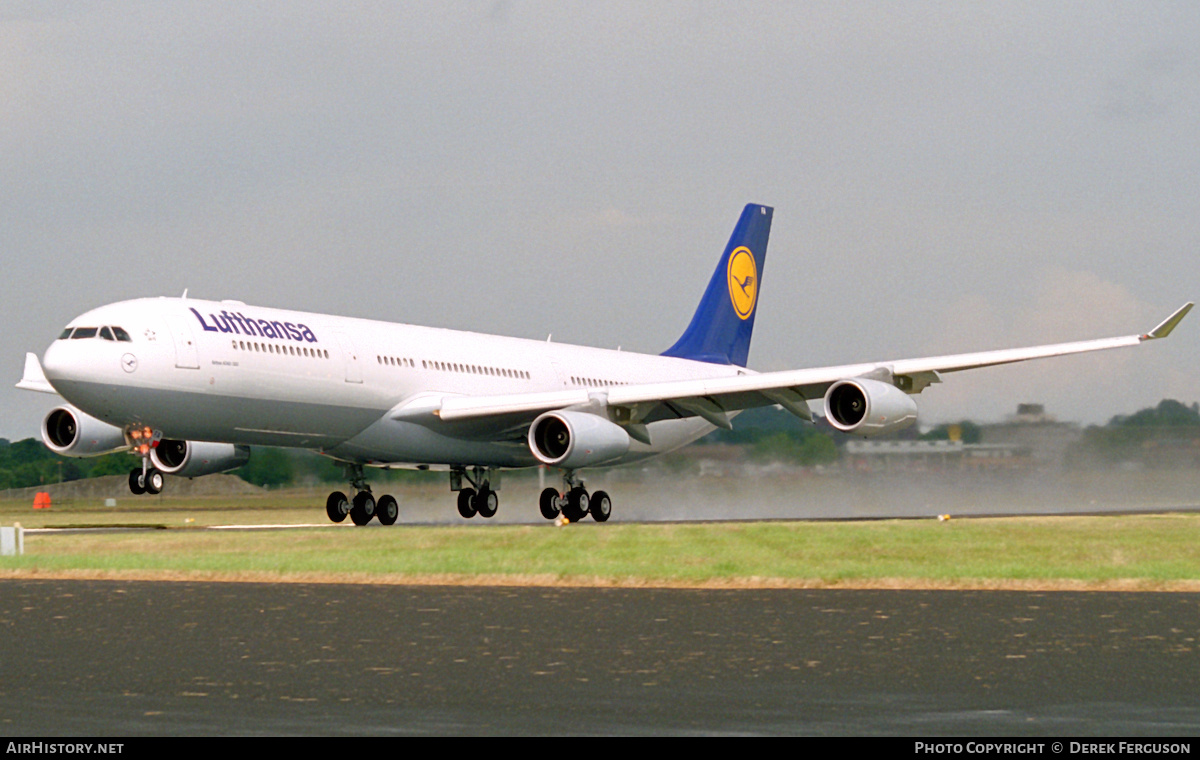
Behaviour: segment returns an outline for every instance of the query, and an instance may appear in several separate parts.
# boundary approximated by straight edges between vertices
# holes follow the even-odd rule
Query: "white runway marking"
[[[48,535],[85,532],[171,530],[217,530],[240,531],[297,529],[308,528],[331,528],[354,527],[352,523],[337,524],[333,523],[318,523],[314,524],[258,524],[198,526],[192,525],[142,524],[92,525],[71,525],[59,527],[25,528],[25,534],[39,534]]]

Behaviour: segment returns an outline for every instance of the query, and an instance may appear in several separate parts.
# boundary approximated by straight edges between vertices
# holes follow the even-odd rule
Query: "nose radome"
[[[57,341],[48,348],[42,358],[43,373],[52,384],[59,381],[91,381],[104,374],[106,368],[96,363],[96,357],[86,350],[90,346],[73,344],[72,341]],[[77,343],[91,343],[91,341],[81,341]]]
[[[41,363],[43,371],[48,380],[64,379],[69,370],[68,352],[61,342],[56,342],[48,348],[42,358]]]

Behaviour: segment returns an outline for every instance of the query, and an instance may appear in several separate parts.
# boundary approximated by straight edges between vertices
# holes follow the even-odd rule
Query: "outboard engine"
[[[861,378],[837,381],[828,390],[825,396],[825,406],[826,416],[832,426],[843,432],[866,436],[872,436],[901,430],[913,424],[917,418],[917,407],[911,397],[890,383]]]
[[[98,456],[129,448],[123,429],[90,416],[71,405],[63,405],[51,410],[44,419],[41,428],[41,437],[48,448],[60,455],[75,457],[85,457]]]

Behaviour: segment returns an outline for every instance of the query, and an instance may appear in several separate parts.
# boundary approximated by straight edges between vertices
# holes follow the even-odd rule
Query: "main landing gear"
[[[573,470],[564,470],[563,475],[563,492],[553,488],[544,488],[539,499],[539,508],[542,516],[551,521],[561,515],[571,522],[577,522],[590,514],[596,522],[606,522],[611,514],[612,505],[610,496],[602,490],[589,495],[582,480],[578,479]],[[455,467],[450,470],[451,490],[458,492],[457,507],[461,517],[468,519],[478,515],[485,518],[494,517],[498,507],[498,491],[500,483],[500,472],[498,468],[485,468],[477,466],[468,471],[466,467]],[[471,485],[464,486],[464,480]]]
[[[347,472],[351,485],[357,491],[351,501],[343,492],[335,491],[327,497],[326,510],[328,518],[335,523],[342,523],[348,514],[356,526],[365,526],[376,516],[382,525],[393,525],[398,517],[398,501],[390,495],[381,496],[377,501],[371,492],[369,484],[365,481],[362,464],[347,465]]]
[[[582,480],[576,478],[573,471],[568,470],[563,473],[564,488],[562,492],[552,487],[544,488],[539,499],[539,508],[543,517],[549,520],[555,520],[560,514],[572,523],[580,521],[589,513],[596,522],[606,522],[611,515],[612,504],[610,496],[604,491],[597,491],[589,495]]]
[[[330,492],[326,504],[326,514],[332,522],[341,523],[349,516],[354,525],[365,526],[376,517],[382,525],[393,525],[398,519],[398,502],[393,496],[385,495],[376,499],[364,477],[362,464],[346,465],[347,478],[356,492],[352,499],[340,491]],[[545,488],[540,495],[539,508],[543,517],[552,521],[561,515],[571,522],[578,522],[589,515],[597,522],[607,522],[612,512],[612,498],[604,491],[589,492],[573,470],[564,470],[563,475],[563,489]],[[468,467],[457,466],[450,469],[450,489],[457,494],[457,510],[464,519],[476,517],[491,518],[497,514],[499,502],[500,468]],[[131,473],[131,488],[134,477]]]
[[[466,520],[478,515],[484,518],[494,517],[498,509],[498,492],[500,485],[500,471],[496,468],[486,468],[475,466],[469,475],[465,467],[452,468],[450,474],[451,490],[458,492],[457,505],[459,514]],[[471,484],[467,487],[463,487],[463,479]]]

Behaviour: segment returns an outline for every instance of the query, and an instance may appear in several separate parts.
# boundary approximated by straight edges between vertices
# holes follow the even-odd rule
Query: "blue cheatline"
[[[715,363],[746,366],[773,213],[773,208],[749,203],[744,209],[705,292],[689,325],[677,342],[661,355]]]

